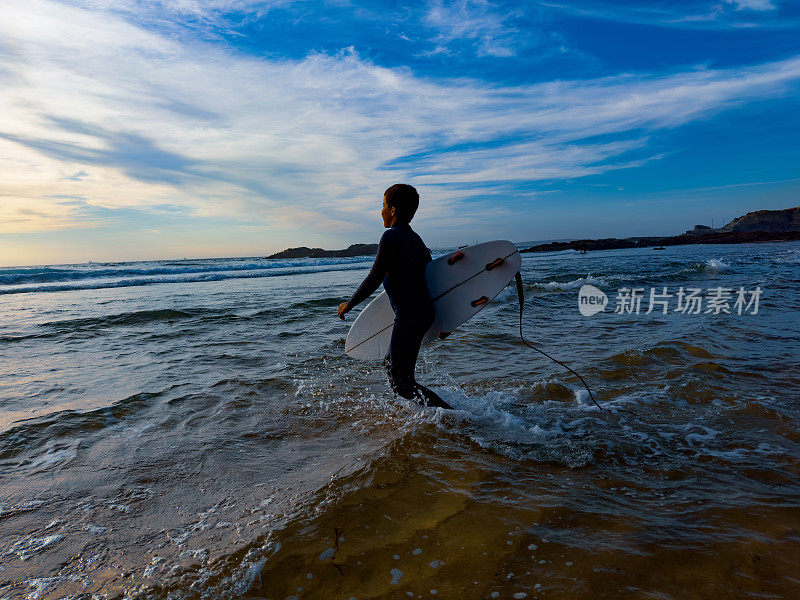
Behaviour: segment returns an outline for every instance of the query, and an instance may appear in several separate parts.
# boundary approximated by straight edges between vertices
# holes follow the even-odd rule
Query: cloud
[[[82,169],[77,172],[67,177],[64,178],[71,181],[80,181],[87,177],[88,177],[88,173]]]
[[[448,2],[441,0],[429,0],[427,12],[422,20],[423,24],[438,31],[434,41],[437,45],[435,52],[447,52],[450,44],[457,41],[467,41],[475,45],[478,54],[484,56],[505,57],[515,55],[511,36],[516,30],[505,25],[509,15],[501,16],[487,0],[455,0]]]
[[[404,68],[384,68],[365,59],[352,48],[331,54],[313,53],[300,60],[274,59],[245,55],[223,45],[149,29],[111,12],[44,0],[5,0],[0,7],[0,67],[8,75],[0,105],[0,193],[14,232],[79,226],[88,209],[59,202],[58,197],[81,197],[94,210],[175,208],[187,216],[222,217],[265,227],[265,236],[287,231],[336,233],[366,231],[373,223],[381,192],[392,183],[405,180],[420,185],[426,201],[425,220],[452,212],[452,204],[479,191],[486,201],[520,183],[569,179],[632,167],[660,158],[661,151],[650,148],[652,132],[681,126],[753,100],[784,95],[800,82],[800,58],[726,70],[695,69],[663,75],[627,74],[597,79],[505,86],[464,78],[423,78]],[[18,213],[20,207],[39,214]]]
[[[717,2],[700,1],[696,0],[684,3],[679,6],[640,3],[627,6],[623,4],[611,5],[593,0],[570,0],[566,1],[546,0],[537,4],[546,10],[578,17],[617,23],[627,23],[668,28],[725,30],[746,27],[768,27],[774,29],[784,29],[797,27],[797,20],[792,18],[779,18],[775,15],[777,7],[771,0],[724,0]]]
[[[776,10],[776,7],[771,0],[722,0],[727,4],[733,4],[737,10],[768,11]]]
[[[15,233],[26,233],[48,231],[63,229],[96,227],[104,223],[95,217],[90,217],[87,213],[85,203],[75,202],[65,202],[44,196],[40,198],[22,198],[0,194],[0,233],[4,234]]]
[[[79,132],[84,135],[93,137],[96,142],[88,146],[68,142],[18,136],[0,133],[0,137],[33,149],[60,162],[115,167],[119,169],[130,178],[145,182],[160,182],[178,185],[185,181],[188,176],[203,177],[209,176],[194,170],[195,161],[175,153],[162,150],[151,140],[141,134],[107,130],[97,125],[88,125],[68,118],[46,117],[54,127],[66,132]],[[67,178],[73,181],[81,181],[86,178],[87,174],[82,168],[79,173]]]
[[[171,21],[178,21],[183,24],[199,23],[204,26],[226,30],[236,21],[251,21],[263,18],[273,9],[285,8],[297,3],[299,0],[149,0],[146,4],[138,0],[76,0],[75,4],[97,11],[101,11],[134,18],[138,21],[156,22],[162,27]]]

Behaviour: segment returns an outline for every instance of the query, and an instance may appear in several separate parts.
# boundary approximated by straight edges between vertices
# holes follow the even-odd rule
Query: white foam
[[[86,530],[94,534],[99,534],[108,531],[107,527],[100,526],[90,523],[84,526],[84,530]]]
[[[572,280],[565,282],[554,281],[546,282],[536,282],[532,284],[532,287],[543,290],[550,291],[568,291],[576,289],[588,284],[596,286],[607,286],[608,282],[601,277],[596,277],[590,274],[585,277]]]
[[[246,278],[259,278],[308,273],[306,274],[365,269],[368,265],[368,260],[334,259],[330,260],[303,263],[297,262],[269,262],[240,265],[223,265],[219,267],[208,266],[172,269],[168,268],[113,270],[88,270],[76,271],[66,277],[59,275],[48,277],[30,278],[8,277],[3,275],[4,270],[0,268],[0,293],[27,293],[127,287],[132,287],[163,283],[187,283]]]
[[[44,549],[61,540],[64,536],[61,534],[56,534],[39,538],[33,537],[21,539],[14,543],[4,555],[15,554],[23,561],[27,560]]]
[[[56,466],[63,466],[73,461],[77,456],[77,448],[83,439],[78,439],[67,446],[49,441],[41,454],[25,461],[21,464],[31,473],[38,473],[49,469]]]
[[[701,445],[711,440],[719,434],[719,432],[708,427],[701,425],[692,423],[688,423],[681,428],[688,432],[685,438],[690,445]]]
[[[731,265],[727,263],[723,260],[714,258],[710,258],[705,261],[706,270],[710,271],[719,272],[723,272],[731,270]]]
[[[165,558],[160,556],[153,556],[149,565],[145,568],[143,572],[143,576],[148,578],[152,577],[162,569],[161,565],[165,562]]]
[[[33,500],[31,501],[24,501],[17,504],[9,505],[11,506],[0,505],[0,516],[5,516],[17,514],[33,510],[45,504],[45,501],[41,500]]]
[[[28,580],[24,583],[29,587],[35,588],[25,596],[27,600],[36,600],[41,597],[48,590],[56,585],[65,578],[62,577],[54,576],[55,577],[37,578]]]
[[[781,264],[794,264],[800,262],[800,250],[788,250],[779,256],[774,258],[774,262]]]

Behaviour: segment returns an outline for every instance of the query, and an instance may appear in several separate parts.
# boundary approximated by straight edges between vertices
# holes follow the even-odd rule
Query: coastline
[[[800,240],[800,231],[767,232],[763,231],[753,232],[719,232],[695,235],[682,234],[677,236],[582,239],[566,241],[557,241],[540,244],[520,250],[520,253],[561,251],[565,250],[586,251],[685,245],[722,244],[732,244],[795,241]],[[266,259],[325,258],[349,258],[361,256],[374,256],[377,251],[377,244],[354,244],[345,249],[337,250],[327,250],[320,248],[292,247],[266,257]]]
[[[559,251],[571,249],[582,252],[598,250],[702,244],[730,244],[787,241],[795,241],[800,239],[800,206],[778,210],[762,210],[750,212],[717,229],[702,225],[698,225],[682,234],[673,236],[636,236],[620,238],[581,239],[566,241],[557,241],[534,245],[519,252],[544,252]],[[270,259],[303,258],[321,258],[371,256],[377,253],[377,244],[353,244],[347,248],[340,250],[325,250],[321,248],[297,247],[284,250],[266,257]]]
[[[545,244],[541,244],[519,251],[523,253],[530,252],[546,252],[567,250],[588,251],[666,246],[705,244],[733,244],[800,240],[800,231],[772,232],[756,231],[754,232],[724,232],[693,235],[682,234],[681,236],[614,238],[573,240],[568,242],[552,242]]]

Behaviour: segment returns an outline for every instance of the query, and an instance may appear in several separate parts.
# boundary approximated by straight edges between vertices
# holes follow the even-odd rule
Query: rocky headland
[[[698,224],[691,230],[679,235],[663,237],[635,237],[573,240],[565,242],[554,242],[536,245],[520,252],[542,252],[566,250],[587,251],[642,247],[661,247],[691,244],[723,244],[777,241],[790,241],[800,239],[800,206],[781,210],[764,210],[752,212],[737,218],[720,228],[713,228]]]
[[[375,255],[377,252],[378,244],[352,244],[348,248],[340,250],[325,250],[321,248],[314,248],[302,247],[290,248],[266,257],[271,259],[302,258],[350,257]]]

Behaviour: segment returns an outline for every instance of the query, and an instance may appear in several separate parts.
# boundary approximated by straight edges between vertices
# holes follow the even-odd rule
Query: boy
[[[338,316],[343,320],[345,314],[368,297],[383,283],[395,315],[388,357],[389,380],[394,392],[406,399],[418,398],[428,405],[446,408],[452,408],[435,394],[415,381],[414,370],[422,339],[434,321],[434,307],[428,293],[425,277],[425,269],[432,256],[418,234],[411,229],[410,223],[419,205],[419,196],[415,188],[406,184],[394,184],[385,191],[381,213],[384,225],[388,230],[382,235],[375,260],[370,272],[350,299],[338,306]]]

